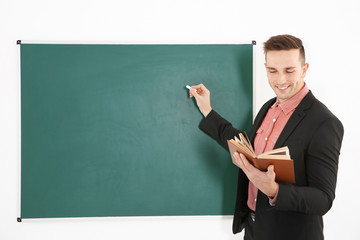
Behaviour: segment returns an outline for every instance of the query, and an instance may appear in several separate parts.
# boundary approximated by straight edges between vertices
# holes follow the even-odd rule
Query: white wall
[[[262,43],[273,35],[288,33],[303,38],[310,66],[306,80],[309,87],[317,97],[321,100],[341,119],[345,127],[345,136],[341,153],[336,198],[332,209],[324,218],[326,239],[340,239],[346,231],[346,239],[360,239],[360,234],[357,228],[357,217],[360,213],[358,170],[360,166],[359,142],[360,130],[357,123],[359,104],[359,82],[360,2],[356,0],[299,1],[263,0],[259,1],[221,0],[67,0],[61,1],[41,0],[0,0],[0,161],[0,239],[150,239],[242,239],[242,235],[231,235],[231,217],[185,217],[76,219],[34,220],[17,223],[19,199],[20,129],[18,47],[15,43],[17,39],[33,41],[49,42],[54,41],[75,42],[156,43],[242,43],[257,39],[256,106],[257,110],[273,94],[267,83],[263,68]]]

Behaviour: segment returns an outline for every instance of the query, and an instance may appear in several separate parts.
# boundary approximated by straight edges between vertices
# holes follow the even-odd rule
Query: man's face
[[[300,54],[298,49],[293,49],[289,50],[282,50],[278,51],[276,50],[267,52],[265,65],[267,72],[268,80],[271,87],[274,91],[278,98],[280,102],[282,102],[294,96],[297,92],[301,90],[304,85],[304,80],[308,67],[308,63],[302,65],[299,55]]]

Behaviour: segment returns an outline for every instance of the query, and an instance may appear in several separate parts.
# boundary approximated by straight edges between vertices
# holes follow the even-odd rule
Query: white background
[[[252,39],[258,41],[256,57],[255,112],[268,99],[274,95],[268,85],[263,64],[262,43],[273,35],[288,33],[299,37],[303,40],[310,65],[306,81],[316,97],[325,103],[342,122],[345,128],[345,133],[340,160],[336,198],[332,208],[324,217],[324,230],[326,239],[360,239],[358,228],[358,217],[360,212],[359,183],[358,172],[360,168],[359,140],[360,134],[359,123],[359,109],[360,7],[360,0],[297,1],[263,0],[259,1],[213,0],[66,0],[59,1],[42,0],[0,0],[0,195],[0,239],[172,239],[242,239],[242,234],[232,235],[231,231],[232,217],[173,217],[60,219],[48,220],[28,220],[21,223],[16,222],[19,212],[20,119],[19,48],[16,44],[16,40],[43,42],[59,42],[150,43],[250,43]]]

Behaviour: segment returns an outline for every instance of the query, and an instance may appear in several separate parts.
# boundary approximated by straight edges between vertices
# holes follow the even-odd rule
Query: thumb
[[[269,171],[266,173],[267,176],[275,180],[276,176],[276,173],[274,171],[274,167],[275,166],[272,165],[268,166],[267,170]]]
[[[275,174],[274,170],[274,166],[273,165],[269,165],[267,169],[268,172],[272,174],[273,172]]]

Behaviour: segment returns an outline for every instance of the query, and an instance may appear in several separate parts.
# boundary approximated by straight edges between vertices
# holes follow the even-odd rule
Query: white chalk
[[[193,89],[197,94],[197,90],[196,89],[191,87],[192,86],[186,85],[186,89],[187,87],[189,90]]]

